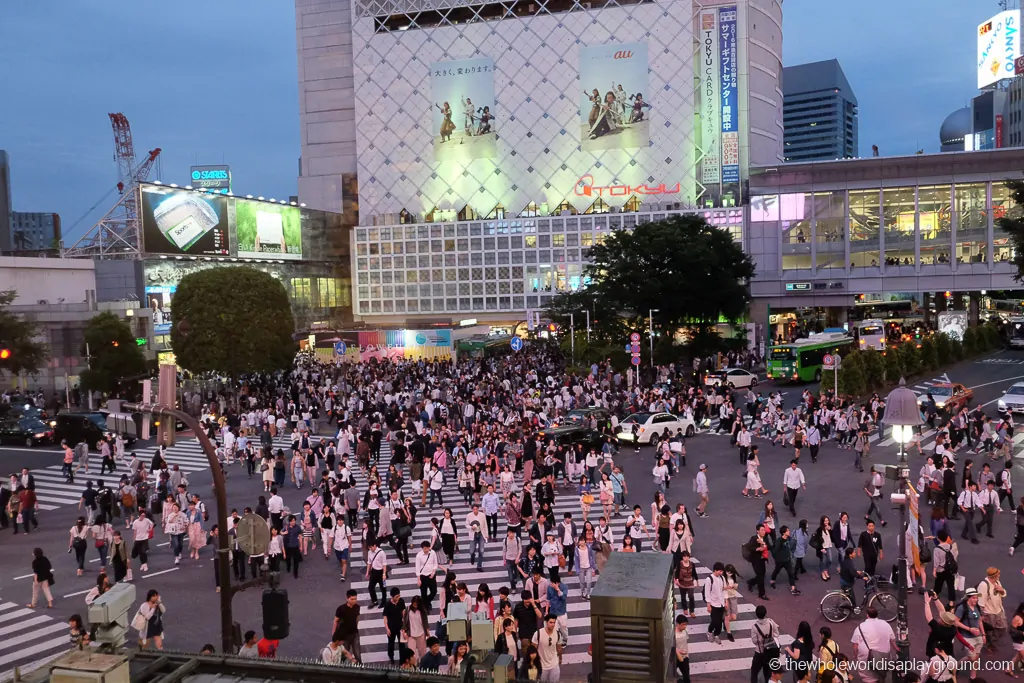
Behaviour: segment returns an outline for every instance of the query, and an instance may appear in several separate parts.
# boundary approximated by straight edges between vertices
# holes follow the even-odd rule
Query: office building
[[[783,95],[784,151],[785,161],[792,162],[854,158],[858,156],[858,106],[856,97],[838,61],[832,59],[823,61],[787,67],[783,70],[782,83]]]
[[[360,218],[355,233],[355,313],[373,325],[472,317],[494,321],[516,320],[559,293],[579,286],[588,248],[615,229],[681,212],[702,212],[741,239],[745,183],[750,165],[778,164],[782,159],[781,96],[782,7],[778,0],[671,0],[576,3],[553,0],[514,4],[458,0],[428,7],[419,0],[296,0],[302,152],[299,198],[311,207],[334,211],[357,193]]]
[[[751,285],[753,320],[773,327],[773,336],[802,316],[814,317],[824,328],[844,324],[850,311],[875,301],[904,306],[903,318],[948,309],[970,310],[976,320],[981,296],[987,291],[1017,290],[1010,240],[996,223],[1015,206],[1004,181],[1024,168],[1024,149],[995,150],[792,164],[752,170],[750,182],[751,200],[743,243],[758,269]]]
[[[14,212],[11,213],[12,239],[11,249],[13,252],[54,250],[59,248],[61,237],[61,226],[60,215],[53,213]]]
[[[12,249],[12,237],[11,216],[12,210],[9,156],[6,151],[0,149],[0,252]]]

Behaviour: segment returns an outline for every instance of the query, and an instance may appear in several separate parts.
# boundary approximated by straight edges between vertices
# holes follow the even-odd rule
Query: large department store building
[[[496,324],[523,320],[527,310],[542,307],[559,292],[579,287],[588,249],[612,230],[680,213],[701,213],[745,244],[744,210],[750,167],[781,164],[782,133],[781,94],[782,10],[779,0],[602,0],[595,2],[571,0],[296,0],[299,64],[302,151],[299,198],[310,207],[339,213],[358,202],[358,222],[352,238],[354,313],[370,326],[453,321],[471,317]]]

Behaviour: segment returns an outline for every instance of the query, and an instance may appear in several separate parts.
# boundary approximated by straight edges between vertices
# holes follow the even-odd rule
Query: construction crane
[[[119,179],[116,185],[119,199],[107,213],[71,247],[62,250],[62,257],[89,257],[138,259],[142,253],[142,226],[139,212],[140,184],[147,180],[161,153],[161,147],[150,150],[145,158],[138,162],[136,158],[130,125],[124,113],[110,113],[109,117],[114,135],[114,159],[118,166]]]

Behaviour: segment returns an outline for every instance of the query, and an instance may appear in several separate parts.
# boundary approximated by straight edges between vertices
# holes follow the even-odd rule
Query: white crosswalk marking
[[[16,667],[25,673],[58,656],[69,650],[71,646],[67,624],[36,610],[21,607],[17,604],[9,602],[0,602],[0,680],[8,680]]]
[[[68,483],[62,472],[62,464],[31,470],[35,483],[35,489],[40,509],[44,511],[51,511],[67,505],[78,505],[87,480],[102,480],[108,486],[115,488],[122,475],[128,473],[128,460],[119,463],[116,472],[100,474],[98,468],[100,461],[98,454],[92,453],[90,460],[90,470],[88,474],[81,470],[74,478],[74,484]],[[208,469],[209,464],[197,440],[188,438],[167,449],[165,458],[170,466],[178,465],[182,472],[190,473]],[[154,448],[137,451],[140,458],[148,467]]]
[[[699,588],[695,596],[697,616],[690,621],[692,671],[696,674],[749,669],[751,643],[748,634],[752,624],[755,605],[740,599],[740,620],[733,624],[736,642],[723,641],[720,645],[708,642],[706,633],[710,619]],[[348,570],[349,584],[359,590],[362,609],[360,620],[360,640],[364,663],[387,663],[387,637],[379,609],[369,609],[361,540],[354,535],[352,552],[357,564]],[[563,655],[563,665],[591,663],[587,650],[592,641],[589,603],[581,599],[579,578],[563,574],[563,585],[568,591],[567,608],[569,639]],[[495,597],[501,587],[508,587],[507,572],[502,562],[500,541],[487,544],[481,572],[469,562],[468,545],[463,539],[453,568],[458,580],[466,583],[472,596],[480,583],[486,583]],[[418,591],[415,569],[415,554],[420,551],[419,544],[430,537],[429,518],[440,515],[440,508],[432,512],[421,508],[417,516],[417,524],[409,541],[411,565],[396,565],[397,559],[390,547],[384,546],[391,572],[386,583],[388,589],[397,586],[407,604]],[[556,489],[555,518],[560,522],[565,512],[571,512],[578,525],[582,518],[578,496],[573,492]],[[444,491],[446,507],[450,507],[460,530],[470,509],[456,489],[453,481]],[[431,633],[437,628],[440,616],[440,595],[429,618]],[[407,482],[403,495],[410,495],[419,508],[420,490],[412,491],[412,482]],[[617,541],[621,540],[623,522],[617,517],[611,524]],[[389,463],[390,447],[383,443],[380,462]],[[511,593],[513,604],[518,604],[522,585],[519,581],[516,591]],[[600,505],[595,503],[590,518],[594,522],[601,514]],[[290,439],[275,439],[275,448],[290,446]],[[710,572],[709,568],[698,565],[698,574],[701,578]],[[499,522],[499,538],[504,538],[505,523],[502,518]],[[361,495],[365,488],[360,476],[359,488]],[[644,541],[644,549],[649,548],[651,543]],[[443,576],[443,568],[439,573],[439,584]],[[521,490],[522,482],[517,478],[517,485]],[[307,560],[315,556],[312,550]]]

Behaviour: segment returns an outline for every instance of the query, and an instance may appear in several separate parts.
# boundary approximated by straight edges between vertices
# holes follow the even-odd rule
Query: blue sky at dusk
[[[114,202],[117,177],[108,112],[124,112],[131,121],[137,153],[161,146],[161,179],[186,184],[190,164],[231,164],[236,191],[279,197],[295,194],[299,143],[294,13],[291,0],[238,0],[120,3],[87,0],[6,3],[0,14],[0,63],[5,64],[0,112],[0,147],[11,155],[14,209],[22,211],[55,211],[62,215],[65,231],[80,234]],[[784,0],[784,62],[788,65],[837,57],[860,102],[860,150],[867,155],[874,143],[887,155],[938,151],[938,128],[945,116],[975,95],[975,25],[999,10],[996,1],[930,0],[860,0],[855,3],[814,0]]]

